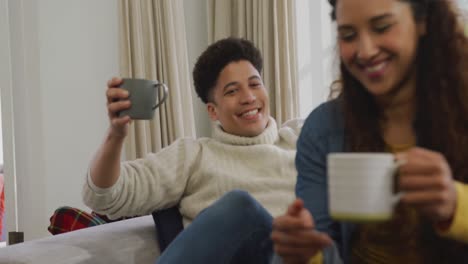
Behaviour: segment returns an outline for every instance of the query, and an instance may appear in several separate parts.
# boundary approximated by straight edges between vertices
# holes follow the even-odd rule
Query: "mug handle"
[[[157,108],[159,106],[166,100],[168,93],[168,87],[163,83],[158,83],[154,85],[154,89],[155,88],[162,86],[163,88],[163,98],[157,102],[157,104],[151,108],[153,109],[153,110]]]
[[[397,178],[398,174],[397,171],[400,166],[406,163],[406,160],[396,160],[393,166],[392,171],[393,169],[394,184],[394,188],[396,191],[396,185],[398,180]],[[392,204],[394,205],[399,202],[402,197],[404,194],[405,193],[400,191],[395,193],[391,200]]]

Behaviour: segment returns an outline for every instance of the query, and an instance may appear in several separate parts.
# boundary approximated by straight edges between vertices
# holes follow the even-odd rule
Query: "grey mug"
[[[138,120],[149,120],[153,118],[154,114],[154,110],[162,104],[166,99],[168,94],[168,90],[167,86],[163,83],[155,81],[142,79],[124,78],[120,88],[127,90],[129,93],[129,99],[131,102],[131,108],[119,112],[119,117],[128,115],[131,119]],[[160,95],[162,89],[162,98]]]

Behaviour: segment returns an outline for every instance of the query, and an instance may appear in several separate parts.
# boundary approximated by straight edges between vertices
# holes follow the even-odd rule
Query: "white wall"
[[[10,156],[16,152],[16,177],[18,181],[18,200],[19,230],[25,232],[26,241],[48,235],[47,228],[49,218],[57,207],[65,205],[86,209],[81,200],[81,188],[88,164],[97,147],[101,142],[108,125],[106,114],[104,93],[107,79],[118,74],[118,2],[114,0],[39,0],[1,0],[1,7],[9,5],[10,25],[2,24],[0,33],[5,33],[11,43],[10,54],[1,53],[2,57],[11,55],[11,66],[2,68],[6,80],[1,83],[6,85],[11,78],[12,98],[15,125],[6,131],[14,132],[15,143],[11,150],[4,153]],[[206,11],[206,0],[185,0],[189,56],[191,68],[200,53],[207,46]],[[197,136],[206,136],[210,134],[209,123],[204,106],[198,98],[194,98],[196,115]],[[6,223],[10,232],[14,229],[15,223],[11,219]],[[7,192],[7,207],[12,200],[11,187]],[[7,209],[7,213],[15,206],[13,202]],[[9,186],[13,186],[13,180],[9,180]],[[2,95],[7,89],[1,87]]]
[[[81,199],[81,188],[88,163],[101,140],[107,127],[104,96],[106,80],[111,76],[118,74],[117,23],[117,0],[83,0],[79,1],[67,0],[9,0],[10,30],[12,65],[12,78],[15,131],[15,145],[18,186],[18,202],[19,230],[24,231],[26,240],[46,236],[50,216],[57,207],[66,205],[84,208]],[[10,232],[12,223],[7,223]]]
[[[333,46],[335,34],[335,30],[329,17],[330,8],[327,1],[307,0],[296,0],[297,41],[298,55],[299,94],[300,96],[300,115],[305,118],[314,108],[327,99],[329,92],[330,85],[336,74],[333,73],[335,64],[335,51]]]
[[[9,154],[4,157],[5,164],[4,168],[5,172],[16,176],[15,169],[14,133],[12,101],[12,69],[11,56],[10,33],[8,0],[0,0],[0,98],[2,102],[2,109],[1,107],[3,125],[2,134],[3,140],[5,143],[3,147],[5,153]],[[8,226],[12,228],[8,230],[16,230],[17,224],[15,215],[16,209],[16,197],[14,197],[16,177],[11,177],[5,180],[5,195],[6,199],[5,204],[6,208],[10,208],[10,214],[6,214],[5,217],[4,227]]]
[[[37,25],[37,15],[35,1],[8,1],[9,6],[11,53],[11,75],[12,101],[14,121],[13,125],[14,137],[14,154],[16,154],[16,176],[18,187],[18,195],[17,206],[19,217],[19,227],[21,231],[25,231],[29,235],[37,235],[38,231],[33,231],[31,224],[26,224],[27,222],[42,226],[45,224],[44,213],[45,204],[44,179],[44,170],[42,141],[41,102],[39,80]],[[9,201],[12,197],[12,172],[7,165],[5,173],[6,189],[6,203],[7,227],[9,232],[12,224],[11,219],[12,213]],[[5,151],[5,155],[12,155]]]
[[[46,211],[49,216],[58,207],[64,205],[73,206],[84,209],[81,199],[81,187],[88,163],[101,141],[108,126],[105,104],[105,95],[106,83],[109,78],[119,74],[118,55],[118,39],[117,0],[82,0],[78,1],[70,0],[41,0],[38,6],[39,22],[40,81],[42,104],[42,115],[45,174],[45,193]]]

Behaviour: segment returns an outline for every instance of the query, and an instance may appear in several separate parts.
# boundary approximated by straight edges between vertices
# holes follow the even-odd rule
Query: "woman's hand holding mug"
[[[402,203],[415,208],[422,214],[430,219],[436,224],[444,222],[451,221],[455,212],[457,201],[457,195],[455,185],[450,167],[444,156],[436,152],[421,148],[416,147],[404,152],[397,154],[395,158],[406,161],[399,169],[399,179],[398,187],[404,194],[401,199]]]

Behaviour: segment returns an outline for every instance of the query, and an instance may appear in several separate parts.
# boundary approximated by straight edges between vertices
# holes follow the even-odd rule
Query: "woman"
[[[303,127],[297,146],[296,166],[299,174],[296,189],[297,196],[302,199],[294,202],[286,214],[275,219],[272,237],[276,253],[282,257],[285,263],[305,263],[325,257],[326,263],[332,255],[346,263],[465,263],[468,259],[468,222],[465,218],[468,214],[468,60],[468,42],[453,6],[446,0],[328,0],[333,7],[332,18],[337,21],[338,33],[337,42],[340,56],[342,77],[338,98],[322,105],[311,113]],[[353,224],[333,221],[329,216],[326,180],[326,157],[329,152],[394,152],[397,158],[407,161],[399,170],[398,187],[404,194],[392,220],[375,224]]]

